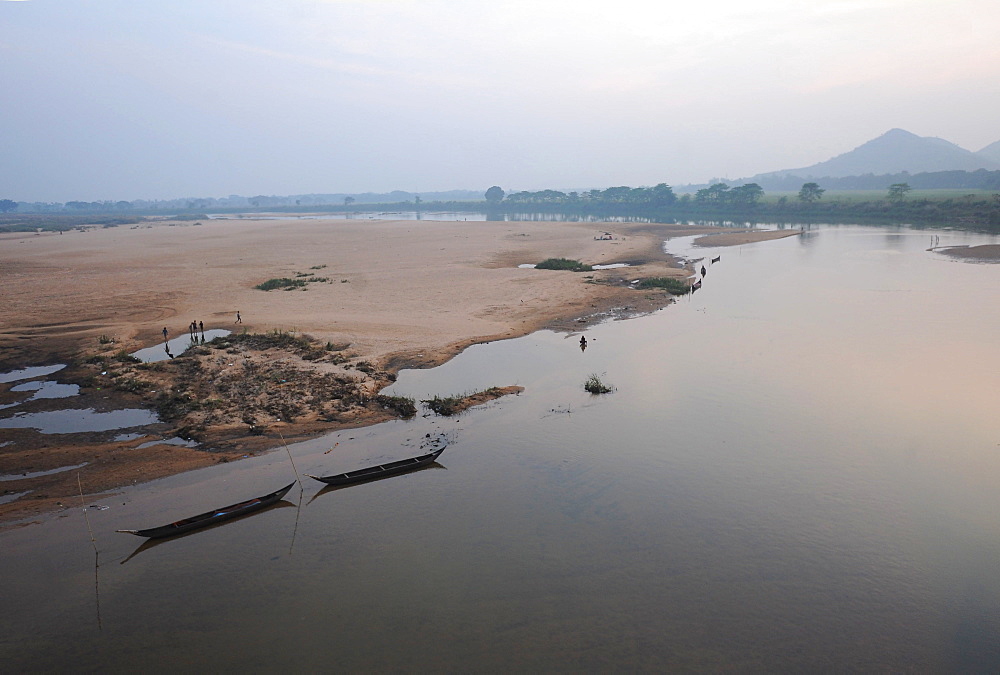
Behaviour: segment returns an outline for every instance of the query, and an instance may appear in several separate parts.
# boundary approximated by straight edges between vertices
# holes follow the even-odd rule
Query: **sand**
[[[948,256],[955,258],[973,261],[992,262],[1000,262],[1000,245],[992,244],[987,245],[969,246],[962,246],[938,249],[933,249]]]
[[[349,344],[351,359],[373,363],[384,373],[441,363],[473,343],[524,335],[544,327],[576,330],[613,308],[628,308],[630,313],[654,311],[672,301],[665,292],[633,291],[626,282],[639,277],[689,274],[661,251],[664,238],[719,231],[715,228],[606,223],[277,220],[232,219],[191,222],[157,222],[135,226],[54,233],[0,235],[0,271],[3,281],[0,315],[0,371],[55,362],[79,362],[103,349],[134,350],[159,343],[165,326],[171,337],[185,334],[191,320],[204,322],[204,327],[259,332],[278,330],[311,335],[321,343]],[[109,443],[104,435],[43,435],[30,430],[0,430],[0,439],[16,441],[0,449],[0,475],[47,470],[88,461],[85,490],[90,494],[241,456],[279,443],[277,438],[258,437],[213,448],[213,452],[159,445],[135,452],[144,439]],[[77,492],[74,471],[0,484],[6,493],[32,490],[28,496],[0,506],[0,517],[21,516],[67,504]],[[630,263],[632,267],[581,273],[518,268],[551,257],[573,258],[591,264]],[[149,401],[87,387],[74,407],[112,408]],[[309,274],[326,279],[297,290],[260,291],[253,287],[269,279]],[[284,425],[285,438],[318,433],[329,427],[312,420],[308,426]],[[731,244],[772,237],[775,233],[742,231]],[[0,404],[19,400],[6,385],[0,385]],[[380,421],[385,415],[350,420],[354,426]],[[717,234],[709,245],[724,245],[726,234]],[[605,230],[614,234],[611,241],[595,240]],[[169,425],[161,425],[160,436],[174,432]],[[115,341],[113,345],[99,345],[102,335]]]

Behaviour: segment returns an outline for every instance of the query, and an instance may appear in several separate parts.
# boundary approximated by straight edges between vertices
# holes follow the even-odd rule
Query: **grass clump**
[[[257,290],[268,291],[278,289],[292,290],[292,289],[305,286],[306,282],[302,279],[280,278],[273,278],[255,286]]]
[[[99,344],[103,345],[108,344],[114,344],[114,339],[106,334],[102,334],[99,338]]]
[[[113,360],[123,363],[142,363],[141,359],[131,355],[127,350],[123,349],[116,352],[112,357]]]
[[[380,395],[377,395],[374,400],[384,408],[394,411],[401,417],[405,419],[411,418],[415,416],[417,411],[415,401],[412,397]]]
[[[690,287],[685,280],[672,277],[653,277],[640,280],[636,287],[640,289],[647,289],[656,288],[663,289],[674,295],[683,295],[690,292]]]
[[[613,392],[614,388],[609,384],[602,381],[599,375],[595,374],[591,374],[585,382],[584,387],[585,390],[592,394],[604,394]]]
[[[564,270],[568,270],[576,272],[593,271],[592,266],[576,260],[561,258],[549,258],[537,264],[535,269]]]
[[[460,412],[463,410],[464,397],[460,396],[451,396],[441,397],[436,395],[431,399],[421,401],[431,410],[438,415],[447,416],[451,416]]]

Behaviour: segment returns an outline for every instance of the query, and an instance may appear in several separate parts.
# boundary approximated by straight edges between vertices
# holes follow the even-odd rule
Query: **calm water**
[[[455,419],[428,417],[342,433],[291,446],[299,473],[329,474],[417,454],[424,434],[444,434],[452,441],[436,468],[367,485],[322,491],[319,482],[293,489],[283,507],[149,548],[113,529],[153,526],[277,489],[295,475],[284,451],[138,486],[97,502],[88,513],[100,553],[98,568],[80,507],[0,536],[0,660],[9,670],[144,671],[208,670],[477,671],[681,670],[997,672],[1000,662],[1000,369],[1000,266],[957,263],[928,252],[932,236],[900,228],[816,227],[803,236],[737,248],[691,250],[691,257],[722,255],[709,269],[702,291],[655,315],[588,329],[589,349],[581,353],[577,338],[549,332],[475,347],[439,369],[404,372],[392,391],[421,398],[516,383],[527,390]],[[594,372],[618,388],[611,396],[591,397],[581,385]],[[940,232],[940,245],[995,243],[995,237]]]

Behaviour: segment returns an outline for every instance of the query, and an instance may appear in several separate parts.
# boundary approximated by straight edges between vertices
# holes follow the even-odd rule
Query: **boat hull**
[[[322,477],[309,474],[305,474],[314,479],[333,486],[339,486],[371,481],[416,470],[432,463],[443,453],[444,447],[431,453],[398,461],[357,470],[341,474]]]
[[[140,530],[118,530],[118,532],[149,538],[161,538],[173,536],[200,528],[205,527],[264,509],[280,501],[295,484],[294,482],[281,489],[270,494],[214,510],[159,527]]]

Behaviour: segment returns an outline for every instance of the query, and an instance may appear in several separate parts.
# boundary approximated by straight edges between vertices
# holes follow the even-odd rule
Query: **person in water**
[[[580,342],[580,346],[581,350],[585,350],[586,349],[588,344],[585,336],[581,336]]]

